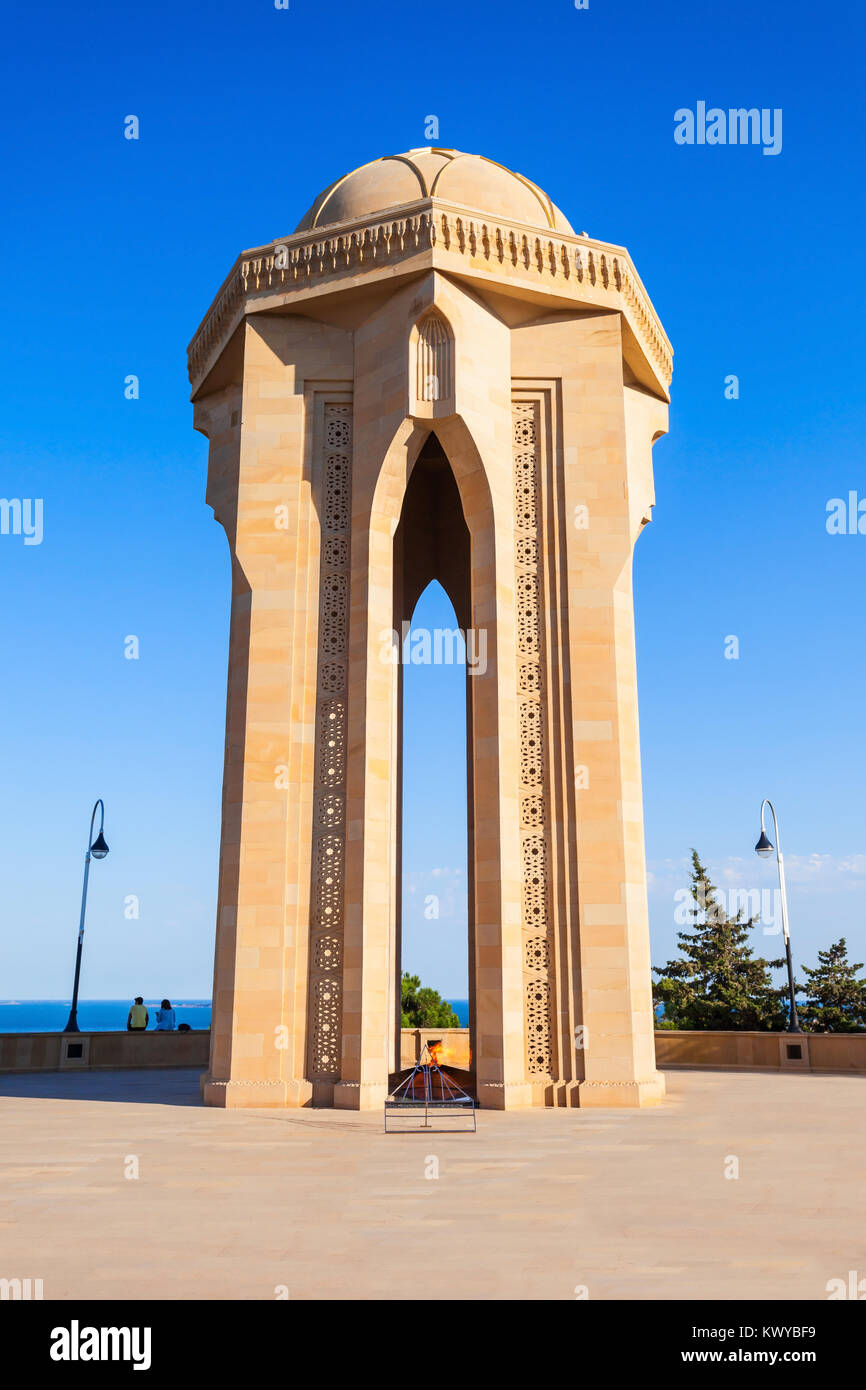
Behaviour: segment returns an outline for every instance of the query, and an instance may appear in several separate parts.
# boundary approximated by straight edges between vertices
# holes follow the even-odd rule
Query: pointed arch
[[[471,925],[467,886],[472,825],[468,792],[468,766],[471,748],[467,727],[470,682],[467,674],[465,642],[457,612],[441,579],[431,578],[418,596],[403,587],[405,607],[401,630],[399,788],[399,848],[400,884],[398,957],[400,978],[406,970],[447,997],[470,998]],[[404,532],[407,544],[414,546],[417,536],[418,514]],[[398,564],[399,548],[395,537],[395,560]]]
[[[353,1039],[351,1056],[344,1051],[341,1081],[335,1090],[335,1104],[355,1106],[358,1091],[383,1094],[398,1042],[395,993],[399,969],[399,824],[400,666],[388,657],[387,633],[394,635],[398,610],[394,544],[410,480],[432,430],[410,416],[397,428],[379,468],[368,514],[354,512],[350,671],[349,746],[354,750],[349,766],[347,797],[346,940],[344,1036]],[[509,657],[500,671],[499,591],[512,583],[498,575],[494,500],[482,455],[462,416],[436,420],[434,431],[456,487],[466,530],[467,625],[486,636],[486,663],[467,680],[469,854],[468,859],[471,1043],[479,1092],[501,1105],[505,1078],[515,1074],[523,1059],[522,1029],[513,1027],[513,999],[519,996],[520,957],[511,940],[519,925],[519,896],[512,866],[503,874],[499,865],[513,866],[517,847],[506,830],[516,818],[510,772],[517,748],[511,732],[513,709],[501,716],[502,701],[514,700]]]

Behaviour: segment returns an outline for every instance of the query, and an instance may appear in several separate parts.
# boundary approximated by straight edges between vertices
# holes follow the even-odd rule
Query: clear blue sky
[[[694,844],[728,887],[770,886],[773,872],[752,855],[761,796],[777,799],[791,872],[791,923],[797,960],[844,931],[863,958],[866,897],[863,705],[865,536],[827,536],[826,501],[866,487],[864,452],[862,12],[857,5],[733,1],[725,7],[596,0],[580,13],[569,0],[416,6],[294,0],[285,12],[262,0],[186,5],[15,5],[7,11],[2,62],[4,332],[0,340],[0,496],[45,499],[43,544],[0,535],[3,745],[0,815],[0,997],[61,997],[70,989],[84,844],[92,799],[105,797],[110,857],[92,871],[83,995],[209,994],[215,905],[229,597],[227,542],[204,502],[207,442],[192,432],[184,348],[239,250],[289,233],[321,187],[368,158],[424,144],[424,118],[438,115],[440,144],[486,154],[540,182],[580,230],[628,246],[676,349],[670,436],[656,447],[656,518],[638,544],[635,570],[645,798],[655,961],[665,960],[674,942],[673,897]],[[461,674],[444,668],[408,691],[407,962],[452,996],[464,994],[462,766],[439,757],[436,783],[424,781],[437,737],[459,746]],[[680,147],[673,141],[674,111],[697,103],[783,109],[783,152],[772,158],[751,147]],[[432,931],[417,906],[431,892],[442,894],[441,931]],[[452,621],[434,592],[424,599],[428,624]],[[122,138],[126,115],[140,117],[140,141]],[[124,377],[140,376],[140,400],[124,400]],[[739,375],[740,400],[724,400],[724,377]],[[124,637],[139,636],[140,660],[124,660]],[[724,660],[724,637],[739,637],[740,660]],[[124,899],[139,897],[140,919],[124,918]]]

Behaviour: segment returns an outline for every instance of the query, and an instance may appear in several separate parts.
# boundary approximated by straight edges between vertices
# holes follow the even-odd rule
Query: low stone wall
[[[758,1032],[659,1030],[655,1035],[657,1065],[660,1070],[679,1067],[700,1068],[796,1070],[818,1072],[855,1072],[866,1074],[866,1034],[786,1034]],[[470,1071],[469,1029],[404,1029],[401,1036],[401,1065],[404,1070],[417,1062],[424,1044],[437,1040],[443,1042],[442,1063]]]
[[[119,1068],[178,1067],[204,1067],[208,1064],[209,1030],[196,1030],[185,1033],[149,1031],[138,1033],[121,1032],[0,1034],[0,1072],[52,1071],[70,1069],[86,1070]]]
[[[769,1069],[820,1072],[850,1072],[866,1074],[866,1033],[852,1034],[806,1033],[802,1034],[726,1031],[686,1031],[660,1030],[655,1033],[656,1059],[659,1070],[672,1068]]]
[[[785,1034],[758,1032],[661,1030],[655,1033],[657,1064],[660,1070],[675,1068],[760,1069],[866,1074],[866,1034]],[[128,1032],[0,1034],[0,1072],[12,1072],[163,1067],[207,1067],[209,1051],[209,1030],[198,1030],[187,1033]],[[447,1029],[401,1029],[401,1068],[414,1066],[425,1043],[442,1041],[441,1062],[458,1070],[471,1071],[469,1028]]]
[[[0,1072],[13,1072],[152,1067],[207,1067],[209,1058],[209,1030],[182,1033],[149,1031],[141,1033],[120,1032],[0,1034]],[[415,1065],[425,1044],[439,1039],[444,1045],[442,1060],[455,1068],[468,1070],[470,1066],[469,1029],[402,1029],[401,1044],[401,1067],[406,1068]]]

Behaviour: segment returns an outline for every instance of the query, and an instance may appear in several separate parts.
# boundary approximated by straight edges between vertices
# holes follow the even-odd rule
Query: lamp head
[[[762,830],[759,840],[755,846],[755,850],[758,855],[763,858],[768,858],[772,854],[774,847],[772,843],[768,838],[764,830]]]
[[[105,858],[109,852],[109,848],[105,840],[102,830],[101,829],[96,839],[90,847],[90,853],[93,858],[100,860]]]

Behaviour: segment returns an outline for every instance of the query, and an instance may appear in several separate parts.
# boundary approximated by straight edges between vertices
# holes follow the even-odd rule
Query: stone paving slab
[[[861,1185],[866,1151],[866,1077],[669,1071],[667,1102],[650,1110],[478,1112],[478,1134],[384,1134],[381,1115],[336,1111],[224,1111],[199,1105],[198,1071],[162,1071],[0,1076],[0,1278],[42,1278],[45,1298],[273,1299],[280,1285],[295,1299],[406,1299],[428,1296],[428,1286],[459,1299],[573,1299],[579,1285],[594,1299],[826,1299],[826,1281],[866,1271]],[[740,1177],[725,1178],[735,1158]]]

